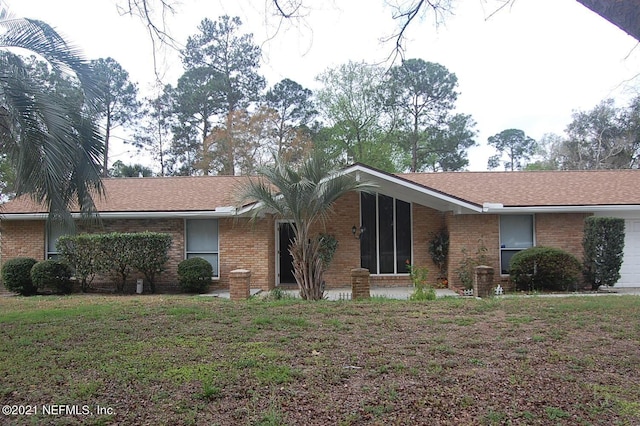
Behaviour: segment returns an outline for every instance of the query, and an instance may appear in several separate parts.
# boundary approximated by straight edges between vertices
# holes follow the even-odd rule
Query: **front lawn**
[[[0,297],[0,424],[253,425],[447,425],[537,424],[616,425],[640,425],[640,297],[634,296],[490,299],[486,300],[448,299],[426,302],[372,300],[367,302],[231,301],[199,296],[77,296],[63,297]]]

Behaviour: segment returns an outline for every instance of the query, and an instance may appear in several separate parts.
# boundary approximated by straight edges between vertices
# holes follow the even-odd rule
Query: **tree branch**
[[[387,2],[387,5],[395,9],[391,18],[399,22],[399,28],[397,32],[381,40],[384,42],[394,41],[394,46],[387,60],[393,63],[399,58],[404,61],[404,44],[409,26],[417,19],[422,19],[431,11],[433,12],[436,28],[443,22],[444,16],[452,12],[452,0],[412,0],[412,2],[393,5]]]
[[[513,6],[514,3],[515,5],[515,0],[499,0],[503,3],[499,6],[488,15],[485,19],[485,20],[489,20],[490,19],[499,12],[508,6]]]
[[[291,6],[292,10],[289,12],[285,12],[280,3],[283,0],[272,0],[274,5],[279,13],[282,17],[287,19],[301,17],[298,13],[302,5],[302,0],[287,0],[287,6]]]
[[[140,19],[145,26],[149,35],[152,45],[153,54],[154,72],[158,81],[161,80],[158,66],[157,53],[161,46],[167,46],[176,50],[180,50],[181,46],[170,34],[167,30],[166,20],[168,15],[175,15],[176,12],[175,7],[177,0],[127,0],[125,5],[116,4],[116,8],[121,15],[128,15]],[[159,17],[156,9],[151,6],[159,4]]]

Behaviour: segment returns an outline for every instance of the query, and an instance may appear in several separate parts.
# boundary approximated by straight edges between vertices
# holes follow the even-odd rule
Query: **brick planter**
[[[230,272],[229,280],[230,300],[247,300],[250,296],[250,291],[251,271],[243,269],[237,269]]]
[[[368,269],[360,268],[351,269],[352,299],[370,299],[370,285],[369,280],[370,274]]]
[[[493,289],[494,283],[494,268],[487,266],[477,266],[475,269],[473,290],[474,288],[474,296],[483,298],[492,296]]]

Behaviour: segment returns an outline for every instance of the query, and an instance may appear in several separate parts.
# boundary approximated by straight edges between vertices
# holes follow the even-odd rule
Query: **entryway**
[[[295,285],[296,283],[293,273],[293,259],[289,251],[289,246],[294,237],[293,226],[291,222],[278,221],[276,224],[277,229],[276,236],[277,237],[276,246],[277,251],[276,256],[277,276],[276,281],[276,285]]]

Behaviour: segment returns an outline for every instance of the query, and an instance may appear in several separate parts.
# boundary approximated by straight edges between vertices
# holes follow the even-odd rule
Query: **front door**
[[[277,224],[278,228],[278,255],[279,277],[278,284],[295,284],[296,282],[293,273],[293,259],[289,251],[289,246],[294,237],[293,228],[293,224],[286,222],[280,222]]]

